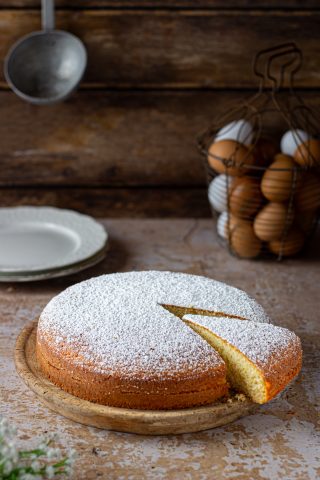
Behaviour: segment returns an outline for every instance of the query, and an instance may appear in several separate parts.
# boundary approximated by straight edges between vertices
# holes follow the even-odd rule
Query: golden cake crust
[[[242,291],[207,278],[179,273],[151,271],[106,275],[73,286],[52,299],[42,313],[38,324],[36,353],[40,368],[50,380],[64,390],[78,397],[105,405],[138,409],[165,409],[184,408],[209,404],[227,394],[226,367],[220,356],[205,341],[169,310],[165,306],[183,307],[181,312],[197,309],[208,312],[223,312],[231,317],[250,318],[266,323],[269,319],[262,308],[250,297]]]
[[[70,354],[65,357],[54,353],[50,346],[45,346],[44,342],[38,336],[37,345],[37,360],[42,371],[52,382],[67,392],[80,398],[104,405],[136,409],[159,410],[184,408],[209,404],[224,396],[228,393],[228,385],[226,379],[226,369],[223,363],[212,368],[211,372],[205,371],[201,379],[200,374],[193,378],[176,378],[172,380],[167,380],[150,382],[144,378],[144,372],[141,372],[141,378],[133,380],[123,379],[120,372],[112,377],[107,374],[96,373],[73,363],[75,352],[70,349]]]

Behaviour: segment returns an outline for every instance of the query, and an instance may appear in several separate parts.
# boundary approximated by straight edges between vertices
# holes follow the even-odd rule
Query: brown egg
[[[297,170],[297,166],[292,157],[284,154],[279,154],[275,156],[275,160],[265,172],[262,178],[261,185],[261,189],[265,197],[272,202],[282,202],[288,200],[291,195],[295,193],[300,183],[301,175],[300,171]]]
[[[277,145],[272,140],[262,137],[258,139],[258,140],[254,148],[255,164],[264,167],[269,165],[272,161],[278,150]]]
[[[282,239],[273,241],[268,244],[269,248],[271,252],[277,255],[284,256],[291,256],[296,254],[303,248],[305,240],[304,234],[297,228],[293,226],[289,231],[283,240]]]
[[[256,179],[249,177],[241,177],[235,181],[232,191],[229,198],[229,204],[230,212],[237,217],[244,219],[249,219],[258,211],[262,204],[263,200],[260,188],[260,181]]]
[[[288,206],[284,204],[272,202],[263,207],[261,211],[256,215],[254,222],[254,230],[257,237],[264,241],[269,241],[276,240],[281,238],[285,230],[288,226],[292,224],[293,218],[293,212],[288,212]]]
[[[302,181],[301,187],[299,189],[295,198],[295,202],[296,208],[300,211],[313,211],[317,210],[320,206],[320,178],[313,173],[309,172],[304,174]]]
[[[239,257],[244,258],[253,258],[258,256],[260,252],[262,247],[262,243],[257,237],[254,232],[253,227],[251,222],[240,220],[233,228],[230,234],[230,245],[234,253],[236,253]]]
[[[310,139],[298,146],[295,152],[294,157],[295,160],[299,165],[309,167],[314,166],[320,164],[320,140],[314,139]]]
[[[224,239],[228,240],[232,231],[237,224],[242,221],[229,213],[225,212],[224,212],[219,215],[217,223],[217,231],[220,237],[224,238]]]
[[[254,158],[251,151],[245,146],[234,140],[221,140],[212,144],[209,149],[208,161],[210,166],[216,171],[220,173],[224,173],[233,176],[241,175],[246,172],[242,164],[252,165],[254,162]]]

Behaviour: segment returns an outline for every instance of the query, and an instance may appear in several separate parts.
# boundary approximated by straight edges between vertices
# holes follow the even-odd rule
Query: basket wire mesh
[[[313,109],[306,105],[301,97],[294,89],[294,76],[302,66],[302,53],[295,43],[290,42],[260,51],[253,60],[253,71],[259,80],[259,87],[257,93],[228,110],[215,121],[198,139],[198,146],[205,159],[208,184],[208,195],[213,214],[217,219],[218,234],[231,253],[241,258],[273,257],[279,259],[297,254],[304,248],[315,229],[319,217],[320,197],[320,178],[319,174],[320,158],[319,117]],[[291,151],[289,155],[286,145],[290,144]]]

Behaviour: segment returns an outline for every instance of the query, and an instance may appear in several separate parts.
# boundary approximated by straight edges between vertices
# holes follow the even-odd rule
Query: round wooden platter
[[[152,435],[164,435],[196,432],[222,426],[250,413],[257,407],[246,398],[239,399],[236,395],[225,402],[217,402],[208,406],[177,410],[163,411],[134,410],[122,408],[110,407],[83,400],[65,392],[48,380],[41,372],[37,364],[35,352],[37,322],[33,322],[22,330],[17,339],[15,351],[15,360],[17,372],[26,384],[40,399],[48,408],[78,423],[105,429],[123,432]]]

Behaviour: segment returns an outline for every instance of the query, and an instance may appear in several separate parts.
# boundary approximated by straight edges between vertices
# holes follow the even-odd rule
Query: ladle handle
[[[54,4],[54,0],[41,0],[42,10],[42,29],[46,31],[55,29],[55,19]]]

